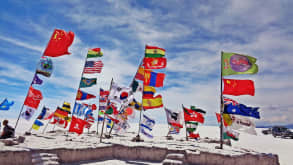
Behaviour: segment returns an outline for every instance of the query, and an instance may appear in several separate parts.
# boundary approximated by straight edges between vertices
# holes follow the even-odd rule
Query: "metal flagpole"
[[[102,142],[102,137],[104,128],[105,120],[105,115],[106,111],[105,111],[103,120],[102,129],[100,137],[100,142]],[[109,93],[111,91],[113,80],[113,78],[112,78],[110,86],[110,88]],[[108,98],[107,101],[106,108],[108,106],[109,100]],[[109,94],[110,96],[110,93]]]
[[[184,120],[186,131],[186,139],[188,142],[188,138],[187,131],[186,122],[184,118]],[[186,113],[184,111],[184,107],[182,103],[183,113]]]

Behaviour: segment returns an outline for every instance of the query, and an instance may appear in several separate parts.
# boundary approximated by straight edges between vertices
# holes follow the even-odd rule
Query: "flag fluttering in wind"
[[[34,124],[32,126],[33,129],[37,130],[42,126],[44,125],[42,122],[36,119],[34,122]]]
[[[167,120],[168,124],[176,127],[183,128],[182,121],[182,111],[180,112],[173,112],[172,110],[165,108],[166,116],[167,116]]]
[[[244,116],[253,117],[257,119],[260,119],[260,115],[258,109],[260,108],[258,107],[247,107],[246,105],[242,104],[238,104],[234,106],[233,104],[227,104],[229,105],[224,105],[224,113],[231,114],[235,114]]]
[[[198,112],[195,110],[189,109],[183,106],[184,116],[185,121],[194,121],[202,123],[204,123],[204,117],[202,113]]]
[[[44,106],[41,112],[37,118],[37,119],[41,120],[45,120],[49,118],[50,114],[50,112],[49,108],[48,108]]]
[[[242,95],[249,95],[254,96],[255,92],[254,83],[252,80],[245,80],[227,79],[223,79],[224,85],[223,95],[224,94],[237,96]]]
[[[147,69],[161,69],[165,68],[167,63],[167,59],[162,57],[160,58],[144,58],[143,63],[144,68]]]
[[[57,57],[68,54],[66,55],[72,54],[68,52],[68,50],[69,46],[73,43],[74,37],[74,33],[70,31],[67,33],[66,31],[58,29],[55,29],[48,44],[46,50],[45,48],[44,55],[47,56],[53,57]]]
[[[36,84],[41,85],[43,82],[44,81],[40,79],[37,75],[38,74],[35,74],[33,79],[32,84]]]
[[[142,106],[140,102],[136,101],[136,99],[133,99],[133,101],[129,103],[129,106],[134,108],[134,109],[139,111],[142,110]]]
[[[141,129],[140,128],[141,132],[142,133],[149,138],[153,138],[153,135],[149,132],[151,132],[155,124],[155,120],[154,120],[149,117],[145,115],[143,115],[143,117],[142,121],[140,125]]]
[[[143,97],[154,97],[155,92],[156,94],[156,89],[154,87],[150,86],[144,86],[143,91]]]
[[[101,88],[100,89],[99,104],[99,110],[106,110],[107,106],[107,102],[108,98],[110,92],[108,91],[106,91]]]
[[[135,79],[139,80],[144,81],[144,72],[145,72],[143,67],[141,65],[138,69],[138,70],[135,76]]]
[[[163,107],[162,97],[160,94],[154,97],[143,97],[142,104],[143,108],[146,109],[151,109]]]
[[[138,92],[142,92],[143,90],[143,84],[139,82],[134,79],[131,85],[131,86],[133,93]]]
[[[78,90],[78,94],[77,92],[76,100],[85,100],[89,99],[96,98],[96,96],[91,94],[89,94],[80,90],[79,88]]]
[[[100,48],[91,48],[93,49],[89,49],[87,54],[87,58],[91,58],[102,57],[103,55],[103,53],[102,53]]]
[[[90,87],[96,84],[97,79],[95,78],[88,78],[82,77],[80,83],[80,88],[83,88]]]
[[[76,116],[72,116],[72,120],[69,128],[69,132],[74,132],[78,134],[79,135],[83,133],[83,129],[84,127],[87,123],[86,121],[75,117]]]
[[[83,73],[90,74],[97,73],[101,73],[102,69],[104,65],[102,61],[100,60],[98,61],[86,61],[84,71]]]
[[[82,116],[84,116],[87,110],[90,110],[87,108],[89,107],[84,104],[78,103],[76,101],[73,109],[73,115]]]
[[[121,104],[129,104],[133,99],[133,94],[132,89],[131,87],[121,86],[114,82],[112,82],[110,93],[108,99],[110,99],[112,103],[113,102]]]
[[[145,70],[144,77],[144,85],[156,87],[163,87],[163,83],[165,78],[165,74],[163,73],[158,73],[151,71],[149,71]]]
[[[39,74],[40,74],[46,77],[50,77],[52,73],[53,69],[53,63],[51,59],[51,58],[43,56],[40,59],[39,63],[37,65],[36,73]]]
[[[43,97],[41,91],[38,90],[33,88],[34,87],[30,86],[27,97],[26,98],[24,102],[24,105],[28,106],[32,108],[37,109],[39,105],[39,104]]]
[[[9,110],[10,108],[14,103],[14,101],[9,101],[5,98],[0,104],[0,110]]]
[[[37,109],[27,106],[25,106],[26,110],[25,111],[21,113],[21,117],[22,117],[27,120],[30,120],[31,118],[34,114],[36,110]]]
[[[165,55],[165,49],[154,46],[150,46],[146,45],[145,50],[145,57],[155,58],[160,57],[164,57]]]
[[[258,72],[258,65],[255,64],[256,60],[256,58],[250,56],[233,53],[228,53],[224,52],[222,56],[222,76],[232,75],[245,74],[254,74]]]

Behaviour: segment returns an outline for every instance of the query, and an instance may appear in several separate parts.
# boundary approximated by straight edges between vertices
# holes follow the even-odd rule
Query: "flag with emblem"
[[[258,66],[259,65],[255,64],[257,59],[253,57],[245,55],[243,55],[235,53],[230,53],[224,52],[222,55],[222,76],[232,75],[245,74],[254,74],[258,72]]]
[[[181,128],[183,127],[182,122],[182,116],[183,116],[181,112],[175,112],[167,108],[164,108],[166,113],[167,119],[168,124],[173,126],[177,126],[177,127]]]
[[[166,58],[162,57],[158,58],[144,58],[143,63],[144,68],[147,69],[162,69],[166,67],[167,62]]]
[[[52,59],[48,57],[42,56],[40,60],[37,65],[36,72],[38,74],[40,74],[46,77],[50,77],[53,71],[53,63]],[[37,84],[37,83],[34,79],[35,83],[34,81],[33,84]]]
[[[182,105],[183,109],[185,122],[190,121],[194,121],[202,123],[204,123],[204,117],[202,113],[197,112],[194,110],[186,108]]]
[[[251,117],[258,119],[260,119],[260,115],[258,109],[260,108],[258,107],[249,107],[243,104],[238,104],[236,105],[230,104],[226,105],[224,105],[224,113],[230,114],[234,114],[239,115]]]
[[[145,70],[144,77],[144,85],[156,87],[162,87],[163,85],[163,83],[165,78],[165,74],[163,73],[158,73],[151,71],[149,71]]]
[[[27,97],[26,98],[24,102],[24,105],[31,107],[35,109],[37,109],[39,105],[40,102],[43,98],[41,91],[38,90],[33,88],[34,87],[30,86]]]
[[[151,109],[163,107],[163,105],[162,96],[160,95],[158,95],[154,97],[143,97],[142,103],[143,109]]]
[[[135,76],[135,79],[139,80],[144,81],[144,68],[141,66],[140,65]]]
[[[87,54],[87,58],[91,58],[102,57],[103,55],[102,51],[101,53],[101,48],[91,48],[93,49],[89,49]]]
[[[150,46],[146,45],[145,50],[145,57],[155,58],[160,57],[164,57],[165,55],[165,49],[155,46]]]
[[[44,81],[40,79],[37,74],[35,74],[33,79],[32,84],[36,84],[41,85],[43,82]]]
[[[122,86],[114,82],[112,82],[111,87],[110,93],[108,99],[110,99],[111,102],[113,102],[121,104],[129,104],[133,99],[133,95],[132,88],[130,87]]]
[[[96,96],[91,94],[89,94],[80,90],[79,88],[78,90],[78,94],[77,92],[76,100],[85,100],[89,99],[96,98]]]
[[[99,110],[106,110],[108,97],[110,92],[108,91],[103,90],[105,89],[100,88],[99,104]]]
[[[141,123],[140,124],[140,129],[141,133],[150,138],[153,138],[153,134],[152,136],[151,132],[155,124],[155,120],[153,119],[152,119],[144,114],[143,113],[143,118]]]
[[[81,134],[83,133],[83,129],[84,127],[87,123],[86,121],[75,117],[76,116],[72,116],[72,120],[69,128],[69,132],[74,132],[80,135]]]
[[[97,79],[95,78],[88,78],[82,77],[80,83],[80,88],[90,87],[96,84]]]
[[[254,96],[255,92],[254,83],[252,80],[244,80],[228,79],[224,79],[223,78],[224,86],[223,94],[230,95],[238,96],[241,95],[249,95]]]
[[[44,55],[47,56],[54,57],[58,57],[63,55],[67,55],[72,54],[68,52],[68,50],[69,46],[73,43],[74,37],[74,33],[70,31],[68,32],[59,29],[55,29],[47,46],[44,52]]]

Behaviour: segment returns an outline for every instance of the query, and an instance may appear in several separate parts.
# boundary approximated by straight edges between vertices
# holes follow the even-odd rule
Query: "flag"
[[[252,80],[245,80],[227,79],[223,79],[224,83],[224,87],[223,94],[238,96],[241,95],[249,95],[254,96],[255,92],[254,83]]]
[[[224,114],[222,115],[223,119],[222,117],[225,128],[227,126],[233,125],[232,124],[232,120],[229,114]],[[220,123],[221,119],[221,117],[220,113],[216,113],[216,115],[218,123]]]
[[[69,46],[71,45],[74,39],[74,33],[70,31],[67,34],[67,32],[63,30],[55,29],[48,44],[46,50],[45,48],[44,55],[47,56],[54,57],[58,57],[67,54],[72,54],[68,52],[68,50]]]
[[[231,114],[241,115],[244,116],[253,117],[259,119],[260,119],[260,115],[258,111],[259,107],[247,107],[247,106],[243,104],[239,104],[234,106],[233,104],[228,104],[230,105],[224,105],[224,113]]]
[[[108,99],[110,99],[112,103],[113,102],[121,104],[129,104],[133,99],[133,93],[131,87],[124,87],[119,85],[114,82],[112,82],[111,87],[110,93]]]
[[[41,112],[37,118],[37,119],[41,120],[45,120],[48,119],[49,115],[50,116],[49,108],[47,108],[44,106]]]
[[[99,104],[99,110],[106,110],[108,97],[110,92],[108,91],[104,91],[101,87],[100,89]]]
[[[87,54],[87,58],[89,58],[102,57],[103,55],[102,51],[101,53],[101,48],[92,48],[94,49],[89,49]]]
[[[92,110],[91,110],[87,112],[85,116],[85,121],[88,123],[85,125],[86,126],[84,127],[89,129],[91,127],[95,120],[93,116]]]
[[[257,135],[257,133],[255,129],[255,124],[252,120],[247,117],[236,115],[230,115],[232,120],[232,124],[230,126],[232,129],[242,131],[253,135]]]
[[[75,117],[76,116],[72,116],[72,120],[69,128],[69,132],[74,132],[80,135],[81,134],[83,133],[83,129],[84,127],[87,123],[86,121]]]
[[[45,125],[40,121],[36,119],[33,125],[32,126],[33,129],[38,130],[40,127],[41,126]]]
[[[142,106],[140,102],[136,101],[136,99],[133,99],[133,101],[129,103],[129,106],[134,107],[134,109],[138,110],[142,110]]]
[[[145,57],[164,57],[165,55],[165,49],[154,46],[150,46],[146,45],[145,50]]]
[[[68,124],[68,121],[59,117],[55,116],[54,116],[53,120],[54,118],[53,122],[49,123],[52,124],[54,124],[61,128],[66,128]]]
[[[113,130],[114,128],[115,132],[121,134],[126,132],[126,130],[130,128],[130,126],[127,121],[122,121],[124,122],[119,122],[119,123],[114,125]]]
[[[83,103],[84,105],[88,107],[88,109],[92,110],[94,110],[92,111],[97,110],[97,108],[96,104],[87,104]]]
[[[235,131],[228,127],[224,127],[223,134],[223,139],[232,139],[236,141],[240,140],[239,139],[239,133]]]
[[[133,93],[138,92],[142,92],[143,90],[143,84],[140,83],[134,79],[131,85],[131,86]]]
[[[96,84],[97,79],[95,78],[85,78],[83,76],[80,82],[80,88],[90,87]]]
[[[37,109],[35,109],[31,107],[26,106],[26,110],[25,111],[21,113],[21,116],[25,119],[29,121],[34,114],[36,110]]]
[[[194,107],[196,106],[191,106],[190,109],[197,112],[205,114],[207,112],[199,108]]]
[[[144,68],[147,69],[161,69],[166,67],[167,62],[166,58],[162,57],[160,58],[144,58],[143,63]]]
[[[185,122],[186,126],[186,130],[188,134],[188,137],[197,139],[197,138],[201,137],[199,135],[199,133],[195,133],[198,126],[198,123],[193,121],[187,121]]]
[[[164,80],[165,76],[165,74],[163,73],[158,73],[150,71],[145,70],[144,79],[144,85],[146,85],[156,87],[162,87],[163,85]]]
[[[143,109],[151,109],[163,107],[162,96],[160,95],[155,96],[157,97],[145,97],[142,99],[142,103]]]
[[[113,103],[109,103],[108,107],[107,105],[107,110],[104,112],[107,114],[112,114],[117,115],[119,113],[115,104]]]
[[[9,101],[5,98],[0,104],[0,110],[9,110],[9,109],[14,103],[14,101]]]
[[[169,125],[174,126],[181,128],[183,128],[182,124],[181,123],[181,118],[182,114],[180,112],[178,113],[179,112],[174,112],[169,109],[165,108],[166,115],[167,117],[167,121]]]
[[[238,102],[234,100],[227,97],[224,97],[223,95],[223,103],[227,105],[229,104],[233,104],[234,106],[240,104]]]
[[[84,71],[83,73],[89,74],[96,73],[101,73],[103,66],[104,65],[102,61],[98,60],[100,61],[86,61]]]
[[[138,70],[135,76],[135,79],[139,80],[144,81],[144,68],[141,66],[139,66]]]
[[[96,96],[91,94],[89,94],[80,90],[79,88],[78,90],[78,94],[77,92],[76,100],[85,100],[93,98],[96,98]]]
[[[144,86],[143,91],[143,97],[153,97],[156,91],[156,89],[154,87],[150,86]]]
[[[37,75],[38,74],[35,74],[33,79],[32,84],[36,84],[41,85],[43,82],[44,81],[40,79]]]
[[[180,127],[175,126],[171,125],[170,125],[168,134],[179,134],[180,132]]]
[[[204,118],[203,114],[200,113],[195,111],[195,110],[190,109],[186,108],[183,106],[184,116],[185,122],[188,121],[195,121],[197,122],[204,123]]]
[[[85,114],[88,109],[88,108],[89,107],[84,104],[79,103],[75,102],[73,110],[73,115],[82,116]]]
[[[152,131],[153,128],[155,124],[155,121],[147,116],[143,114],[143,118],[141,124],[140,123],[141,130],[140,128],[141,132],[142,133],[146,136],[150,138],[153,138],[153,135],[148,132]],[[149,131],[146,131],[147,130]]]
[[[43,56],[42,56],[38,64],[37,65],[36,73],[39,74],[40,74],[46,77],[50,77],[53,70],[53,63],[51,59],[51,58]]]
[[[58,118],[64,119],[68,117],[69,113],[69,112],[66,111],[59,107],[58,106],[54,113],[55,118],[56,117],[60,117]]]
[[[255,63],[257,59],[253,57],[250,56],[233,53],[228,53],[224,52],[222,56],[222,76],[232,75],[243,74],[254,74],[258,72],[258,65],[255,64]]]
[[[107,123],[106,127],[108,128],[112,128],[112,127],[114,123],[111,119],[107,118]]]
[[[26,98],[24,102],[24,105],[31,107],[35,109],[37,109],[39,104],[43,97],[41,91],[38,90],[33,88],[34,87],[30,86],[27,97]]]

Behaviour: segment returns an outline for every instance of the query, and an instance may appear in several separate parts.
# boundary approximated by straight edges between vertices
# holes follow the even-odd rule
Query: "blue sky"
[[[99,87],[108,89],[111,78],[123,85],[129,85],[144,54],[144,48],[146,44],[165,48],[168,61],[167,67],[164,71],[167,76],[164,83],[165,87],[157,91],[163,95],[163,102],[166,107],[177,111],[181,110],[181,104],[197,106],[207,111],[206,124],[216,124],[215,112],[219,112],[220,92],[220,52],[222,51],[246,54],[258,58],[259,73],[254,75],[228,76],[230,78],[255,80],[256,96],[230,96],[236,100],[249,106],[260,106],[261,120],[256,120],[256,124],[286,124],[293,123],[293,105],[292,101],[293,93],[292,77],[293,73],[293,59],[291,54],[293,50],[293,20],[292,1],[282,0],[278,1],[270,0],[239,0],[207,1],[199,0],[121,1],[110,0],[104,1],[89,1],[75,0],[62,2],[57,0],[47,1],[23,1],[11,0],[0,4],[0,100],[7,98],[15,101],[15,105],[7,112],[0,111],[0,118],[12,118],[17,116],[25,97],[34,74],[36,66],[55,28],[75,32],[75,39],[69,50],[73,54],[53,59],[54,65],[53,75],[49,78],[41,77],[44,81],[43,86],[34,86],[42,91],[44,98],[41,103],[40,107],[45,105],[52,109],[62,105],[63,101],[67,101],[73,104],[88,48],[100,47],[105,56],[101,58],[105,65],[102,74],[98,75],[98,86],[84,90],[97,95]],[[162,108],[146,112],[160,122],[166,122],[165,113]],[[91,99],[88,103],[97,103],[98,99]]]

